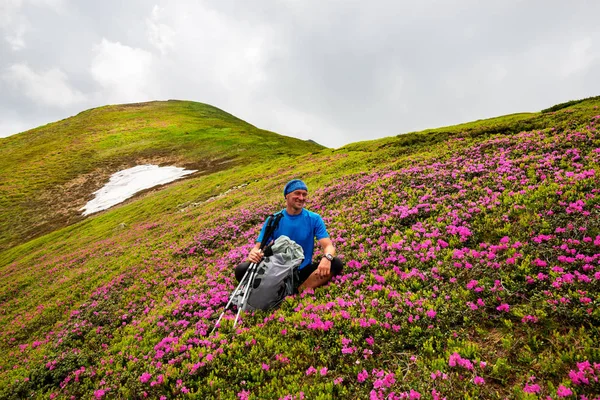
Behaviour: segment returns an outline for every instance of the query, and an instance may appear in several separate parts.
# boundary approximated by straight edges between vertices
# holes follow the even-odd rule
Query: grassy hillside
[[[252,164],[178,182],[119,207],[0,253],[0,387],[0,398],[114,398],[325,399],[560,398],[600,397],[600,185],[600,101],[592,99],[549,113],[523,114],[351,145],[341,149]],[[266,215],[283,205],[281,190],[287,180],[301,176],[311,189],[309,209],[320,213],[347,268],[328,286],[287,299],[279,310],[244,316],[241,327],[233,331],[231,314],[215,336],[208,334],[234,286],[232,268],[246,256]],[[531,130],[519,130],[519,123],[533,123]]]
[[[322,149],[319,145],[261,130],[213,106],[187,101],[166,101],[101,107],[83,112],[73,117],[0,140],[0,251],[82,219],[79,209],[92,198],[92,194],[106,183],[110,175],[120,170],[142,164],[175,165],[197,170],[199,174],[208,174],[221,170],[280,157],[291,157]]]

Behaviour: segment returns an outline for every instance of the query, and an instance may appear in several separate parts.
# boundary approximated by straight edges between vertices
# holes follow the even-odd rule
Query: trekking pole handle
[[[279,221],[283,215],[282,213],[278,213],[269,216],[267,221],[267,225],[260,246],[260,250],[263,251],[267,245],[273,233],[276,229],[279,223]]]

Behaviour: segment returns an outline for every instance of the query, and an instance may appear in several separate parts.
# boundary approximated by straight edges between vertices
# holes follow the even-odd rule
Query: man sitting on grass
[[[304,208],[308,195],[308,190],[306,184],[297,178],[286,183],[283,191],[286,207],[281,211],[283,215],[277,227],[268,242],[274,240],[283,235],[287,236],[302,247],[305,257],[299,268],[299,285],[298,292],[310,288],[314,289],[327,283],[332,277],[340,274],[343,268],[343,262],[335,256],[335,249],[333,245],[321,216]],[[260,250],[260,244],[263,238],[267,224],[265,223],[254,247],[250,252],[246,261],[238,265],[235,269],[235,275],[238,282],[242,279],[246,271],[251,263],[259,263],[265,254]],[[325,255],[319,260],[312,262],[315,237]]]

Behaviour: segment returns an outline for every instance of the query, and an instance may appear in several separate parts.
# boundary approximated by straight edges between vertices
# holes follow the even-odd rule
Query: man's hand
[[[264,256],[264,254],[261,249],[253,248],[250,252],[248,256],[248,261],[250,261],[252,263],[259,263],[262,259]]]
[[[322,258],[317,269],[317,276],[320,278],[324,278],[329,276],[331,269],[331,263],[328,259],[324,258]]]

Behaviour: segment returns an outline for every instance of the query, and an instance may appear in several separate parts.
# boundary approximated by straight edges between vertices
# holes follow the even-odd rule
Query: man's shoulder
[[[318,213],[305,209],[303,209],[303,213],[307,213],[305,214],[311,219],[322,219],[322,218]]]

